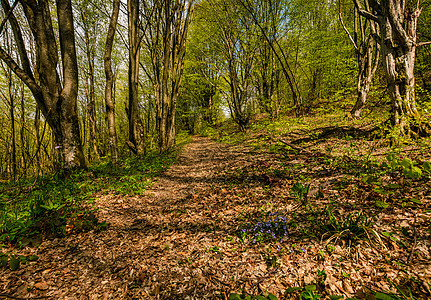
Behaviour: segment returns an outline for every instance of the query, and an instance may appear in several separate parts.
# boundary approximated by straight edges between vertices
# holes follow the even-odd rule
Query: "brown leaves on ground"
[[[404,187],[422,202],[421,206],[410,203],[406,208],[398,205],[395,198],[406,194],[406,190],[386,195],[375,192],[372,184],[365,183],[341,168],[324,163],[327,158],[309,153],[293,153],[275,154],[245,147],[220,144],[205,138],[196,137],[180,156],[178,162],[165,173],[145,196],[129,196],[105,195],[98,197],[99,219],[111,223],[106,231],[71,234],[63,239],[45,240],[39,248],[3,249],[21,254],[38,254],[39,260],[22,266],[18,271],[0,270],[0,290],[6,295],[28,298],[44,296],[53,299],[215,299],[228,296],[232,292],[246,292],[254,295],[271,293],[282,299],[298,299],[298,293],[285,293],[288,288],[316,284],[321,295],[342,295],[364,298],[378,291],[396,291],[395,285],[404,292],[412,291],[418,299],[430,298],[430,200],[429,181]],[[255,244],[249,239],[241,241],[239,233],[242,228],[255,225],[259,218],[268,219],[271,212],[289,218],[289,234],[281,239]],[[341,225],[349,216],[354,217],[362,213],[370,219],[362,236],[358,238],[351,234],[355,227],[338,232],[329,219],[331,212]],[[298,182],[310,184],[309,189],[300,202],[292,193],[292,186]],[[375,202],[380,197],[391,206],[385,209],[376,207]]]

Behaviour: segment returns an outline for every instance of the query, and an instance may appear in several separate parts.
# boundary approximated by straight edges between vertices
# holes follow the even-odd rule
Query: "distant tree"
[[[175,139],[175,118],[178,98],[181,86],[186,48],[186,43],[189,26],[192,16],[194,4],[193,0],[149,0],[143,1],[142,30],[144,35],[143,42],[143,47],[151,60],[151,70],[145,70],[153,86],[156,112],[156,125],[158,145],[160,152],[166,152],[174,145]]]
[[[89,144],[87,156],[90,162],[94,159],[98,160],[100,156],[98,148],[98,135],[96,113],[96,93],[95,89],[96,81],[96,68],[97,44],[99,35],[97,30],[100,30],[100,17],[98,13],[91,4],[86,1],[78,1],[76,7],[78,11],[78,18],[76,22],[83,34],[81,37],[81,47],[85,58],[81,68],[81,75],[84,79],[85,93],[87,100],[87,109],[89,138],[88,139]],[[87,122],[83,122],[84,125]]]
[[[140,0],[127,0],[128,14],[128,19],[129,63],[129,99],[127,108],[127,112],[129,125],[129,135],[127,144],[134,154],[138,154],[140,149],[138,131],[138,122],[139,118],[138,111],[138,100],[139,68],[139,63],[141,43],[141,39],[139,33],[139,12]]]
[[[276,73],[278,72],[275,68],[275,61],[278,61],[291,92],[293,100],[293,105],[297,112],[301,113],[303,109],[303,101],[302,96],[295,73],[288,58],[289,56],[289,51],[282,43],[286,41],[280,38],[281,34],[281,30],[280,25],[288,22],[286,18],[287,3],[282,0],[265,0],[261,1],[255,0],[236,0],[246,11],[250,16],[253,23],[257,26],[254,34],[258,34],[259,38],[259,57],[256,62],[261,66],[257,66],[259,74],[257,78],[260,82],[257,88],[261,98],[261,103],[267,111],[272,111],[268,105],[269,99],[275,91],[274,85],[278,80]]]

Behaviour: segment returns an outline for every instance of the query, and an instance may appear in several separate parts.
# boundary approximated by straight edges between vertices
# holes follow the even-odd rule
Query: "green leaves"
[[[381,292],[377,292],[375,296],[376,300],[396,300],[396,298],[394,298],[386,294]]]
[[[19,269],[21,265],[21,264],[25,264],[28,262],[34,262],[38,260],[40,258],[36,255],[32,255],[28,256],[21,255],[17,256],[15,255],[1,254],[0,257],[0,268],[9,268],[10,270],[15,271]]]
[[[20,260],[13,257],[12,256],[9,260],[9,266],[12,271],[14,271],[18,269],[20,265]]]
[[[228,299],[231,300],[277,300],[277,297],[272,294],[268,294],[268,296],[258,295],[259,296],[246,295],[242,295],[235,293],[231,293]]]
[[[414,180],[418,180],[423,177],[423,173],[430,174],[431,172],[431,163],[427,161],[423,162],[421,167],[419,167],[417,162],[415,162],[411,159],[406,157],[401,160],[400,156],[393,153],[391,153],[386,156],[387,163],[382,164],[383,167],[387,167],[393,171],[400,170],[406,178]]]

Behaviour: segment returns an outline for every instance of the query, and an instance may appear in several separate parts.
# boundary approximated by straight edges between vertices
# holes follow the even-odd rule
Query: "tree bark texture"
[[[112,15],[111,16],[106,40],[104,58],[104,65],[106,78],[105,95],[106,112],[108,125],[108,131],[112,162],[116,163],[118,160],[118,148],[116,128],[115,119],[115,107],[113,97],[113,93],[114,75],[112,69],[112,60],[111,62],[112,51],[116,28],[118,19],[121,0],[114,0],[113,3]]]
[[[129,54],[129,72],[128,76],[129,84],[129,98],[127,111],[129,126],[129,138],[127,144],[134,154],[138,154],[139,150],[139,138],[137,133],[138,119],[138,94],[139,66],[140,48],[139,25],[139,0],[128,0],[128,20]]]

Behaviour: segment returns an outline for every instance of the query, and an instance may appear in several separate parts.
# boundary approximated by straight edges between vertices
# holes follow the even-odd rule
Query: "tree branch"
[[[339,2],[339,18],[342,26],[344,30],[347,34],[354,47],[357,52],[359,52],[359,49],[356,43],[350,33],[345,25],[342,17],[341,8],[341,0]]]
[[[2,32],[5,25],[8,20],[11,16],[13,12],[13,11],[19,2],[21,0],[16,0],[12,6],[9,10],[9,11],[6,16],[3,20],[1,24],[0,25],[0,33]]]
[[[375,21],[375,22],[379,23],[379,17],[370,12],[363,9],[362,8],[360,3],[359,0],[353,0],[356,7],[359,13],[359,14],[368,19]]]
[[[422,47],[423,46],[430,45],[431,43],[431,41],[427,41],[429,42],[421,42],[417,44],[417,47]]]
[[[0,59],[2,59],[15,74],[24,82],[34,95],[41,93],[41,89],[40,88],[34,80],[23,70],[20,67],[6,51],[1,47],[0,48]]]

